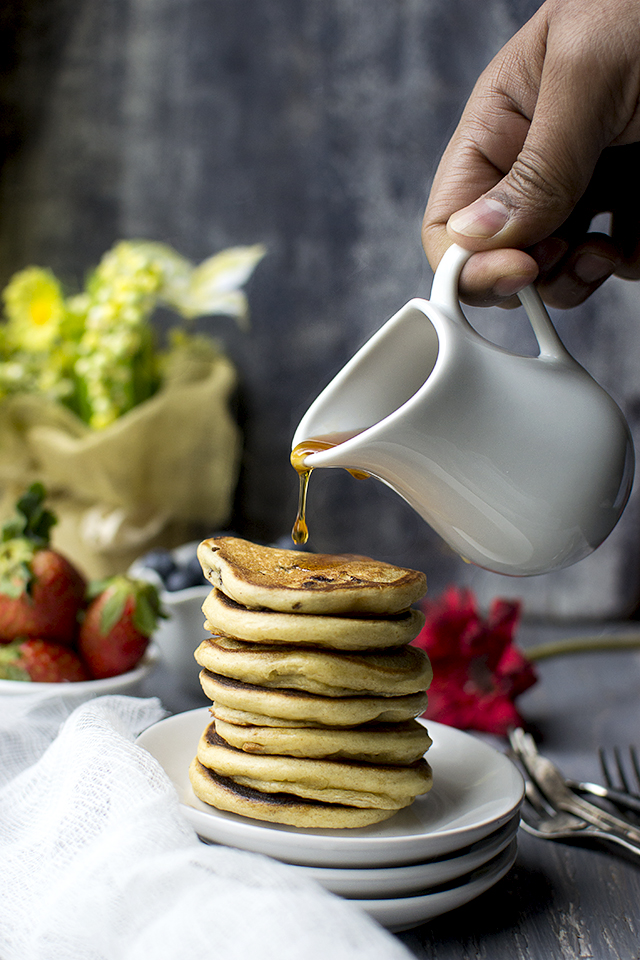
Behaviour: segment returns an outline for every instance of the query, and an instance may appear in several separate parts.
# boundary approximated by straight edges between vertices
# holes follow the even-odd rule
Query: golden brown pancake
[[[350,653],[290,647],[286,645],[265,645],[248,643],[221,636],[203,641],[194,654],[196,661],[208,671],[252,684],[269,688],[298,689],[324,696],[348,696],[355,694],[394,696],[424,692],[431,682],[432,672],[428,656],[421,650],[410,646],[363,653]]]
[[[311,829],[335,829],[364,827],[388,819],[396,813],[398,809],[365,809],[302,799],[286,793],[269,794],[236,784],[233,780],[221,776],[203,766],[195,757],[189,769],[189,776],[194,792],[199,799],[217,808],[255,819]]]
[[[213,704],[210,711],[214,718],[235,725],[266,727],[297,728],[318,727],[318,721],[274,717],[262,715],[243,710],[231,708],[218,702]]]
[[[213,721],[203,733],[197,748],[197,757],[201,764],[223,776],[232,778],[236,783],[269,793],[286,792],[304,798],[359,807],[388,809],[406,807],[411,799],[430,790],[432,783],[431,768],[424,758],[404,766],[379,765],[353,761],[298,758],[283,756],[249,754],[231,747],[218,735]]]
[[[412,609],[387,617],[360,617],[286,613],[248,608],[229,598],[218,589],[214,589],[206,597],[202,607],[206,617],[205,629],[250,642],[269,644],[288,643],[298,645],[316,646],[347,650],[364,650],[405,645],[411,642],[421,630],[425,619],[421,611]]]
[[[329,698],[300,691],[267,688],[238,681],[202,669],[199,679],[206,696],[214,702],[216,709],[220,705],[252,714],[279,718],[289,721],[311,721],[313,725],[340,726],[356,726],[373,721],[382,722],[400,722],[417,717],[426,710],[428,700],[426,692],[395,697],[365,696],[333,697]]]
[[[248,753],[313,758],[343,758],[381,764],[409,764],[421,758],[431,745],[431,740],[424,726],[415,720],[394,724],[369,724],[354,728],[318,727],[283,727],[234,724],[215,718],[216,733],[229,745]]]
[[[363,613],[389,615],[406,609],[426,593],[426,578],[423,573],[357,555],[327,555],[262,546],[232,536],[204,540],[198,547],[198,556],[206,578],[227,596],[246,607],[263,608],[282,612],[329,615]]]

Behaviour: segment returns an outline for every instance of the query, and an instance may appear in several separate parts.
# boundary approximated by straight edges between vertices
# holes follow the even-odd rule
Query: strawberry
[[[0,647],[0,679],[40,682],[75,682],[89,679],[85,667],[77,654],[64,645],[40,639],[18,640]]]
[[[159,595],[155,586],[145,581],[135,580],[121,574],[92,588],[94,598],[87,609],[81,624],[78,640],[78,651],[91,676],[96,679],[119,675],[132,669],[143,656],[161,613]]]
[[[53,514],[44,508],[45,491],[41,484],[33,484],[17,503],[15,516],[5,523],[0,534],[0,643],[24,637],[34,637],[73,645],[77,633],[78,615],[84,604],[86,583],[79,571],[64,557],[50,547],[50,531],[56,520]]]

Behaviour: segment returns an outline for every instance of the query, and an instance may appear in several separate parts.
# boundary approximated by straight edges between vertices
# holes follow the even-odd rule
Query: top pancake
[[[426,578],[423,573],[355,555],[316,554],[264,546],[234,537],[221,537],[204,540],[198,547],[198,555],[205,577],[231,599],[249,608],[264,608],[278,612],[324,614],[366,614],[387,615],[403,611],[426,593]]]

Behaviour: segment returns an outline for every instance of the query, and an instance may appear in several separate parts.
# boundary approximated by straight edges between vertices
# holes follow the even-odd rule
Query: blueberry
[[[189,571],[193,578],[193,585],[205,585],[207,582],[204,576],[200,562],[195,554],[185,565],[185,569]]]
[[[168,550],[162,549],[157,549],[148,552],[141,560],[141,565],[156,572],[165,582],[171,573],[175,571],[177,567],[174,559],[172,555]]]
[[[198,580],[194,582],[193,573],[186,568],[177,568],[170,573],[166,579],[165,584],[168,591],[173,592],[197,585]]]

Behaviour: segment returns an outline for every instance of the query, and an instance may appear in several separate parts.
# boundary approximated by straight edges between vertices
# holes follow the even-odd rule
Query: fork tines
[[[607,758],[607,751],[603,748],[599,748],[598,752],[601,769],[606,783],[610,788],[621,790],[634,797],[640,797],[640,760],[635,746],[628,747],[629,763],[625,764],[622,757],[622,752],[619,747],[612,747],[613,761]],[[630,777],[626,772],[630,766],[635,783],[632,784]],[[611,771],[614,764],[617,776]]]

